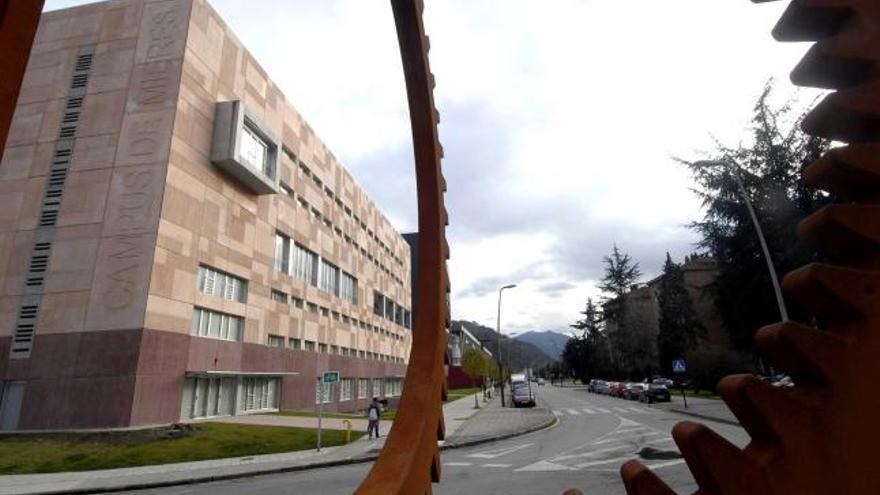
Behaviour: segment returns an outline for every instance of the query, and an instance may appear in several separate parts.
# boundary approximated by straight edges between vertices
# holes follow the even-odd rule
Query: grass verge
[[[323,418],[346,419],[358,419],[367,420],[366,413],[361,414],[349,413],[324,413]],[[280,411],[267,414],[296,417],[302,417],[317,418],[318,414],[316,412],[308,411]],[[380,416],[380,420],[391,420],[395,419],[396,413],[396,409],[390,409],[382,412]]]
[[[89,433],[61,433],[0,435],[0,474],[18,474],[97,470],[266,454],[311,449],[316,445],[316,429],[215,423],[197,423],[174,437],[169,437],[169,428]],[[345,440],[345,431],[325,430],[322,434],[322,446],[342,445]],[[358,439],[364,433],[353,431],[351,441]]]
[[[468,397],[476,393],[481,390],[478,388],[466,388],[462,389],[449,390],[447,393],[447,401],[445,402],[450,402],[461,399],[465,397]]]

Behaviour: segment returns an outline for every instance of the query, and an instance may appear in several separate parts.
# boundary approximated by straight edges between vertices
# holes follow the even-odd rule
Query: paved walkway
[[[321,449],[323,452],[306,451],[140,467],[93,471],[46,474],[0,476],[0,495],[17,494],[84,493],[164,486],[233,478],[276,472],[293,471],[371,461],[376,457],[383,446],[391,422],[382,422],[380,439],[369,440],[365,437],[344,446]],[[474,409],[473,395],[444,405],[443,409],[446,428],[446,439],[443,449],[512,436],[551,424],[554,418],[547,408],[523,409],[501,409],[497,398],[480,409]],[[305,425],[314,418],[263,415],[244,417],[235,421],[294,426]],[[543,415],[543,423],[536,418]]]
[[[318,422],[318,417],[311,417],[289,416],[269,414],[259,414],[257,415],[242,415],[224,418],[214,418],[205,421],[239,424],[270,426],[296,427],[307,428],[317,428]],[[345,423],[346,419],[324,417],[322,420],[322,428],[326,429],[343,430],[347,429]],[[351,422],[353,431],[367,431],[367,419],[359,417],[353,417],[347,420]],[[382,429],[390,428],[392,421],[381,420]]]

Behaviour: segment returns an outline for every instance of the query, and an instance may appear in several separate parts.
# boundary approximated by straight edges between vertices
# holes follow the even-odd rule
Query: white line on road
[[[630,410],[636,413],[643,414],[648,414],[653,413],[653,411],[640,408],[636,407],[629,407]]]
[[[589,462],[575,465],[574,468],[581,469],[593,466],[606,464],[613,463],[622,463],[638,457],[632,455],[628,456]]]
[[[523,449],[533,445],[532,443],[528,443],[512,447],[508,447],[467,455],[466,457],[470,458],[474,458],[493,459],[497,457],[504,456]]]
[[[561,411],[555,410],[552,411],[555,416],[560,417],[564,415]]]
[[[592,409],[588,408],[583,408],[582,411],[588,414],[594,414],[597,412]]]
[[[501,468],[508,468],[513,466],[510,464],[503,464],[497,463],[499,464],[491,463],[486,463],[488,464],[483,464],[482,467]]]
[[[461,467],[472,466],[473,464],[469,462],[445,462],[444,461],[443,466],[448,467]]]
[[[648,468],[653,470],[677,465],[687,462],[683,459],[679,459],[671,461],[649,465],[647,465]]]
[[[574,409],[566,409],[566,413],[567,412],[571,415],[577,415],[581,414],[576,410]]]
[[[597,408],[598,411],[605,414],[610,414],[611,412],[610,410],[602,408]]]

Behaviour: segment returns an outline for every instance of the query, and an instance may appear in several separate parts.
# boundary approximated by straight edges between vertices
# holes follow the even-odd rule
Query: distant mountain
[[[556,360],[561,359],[561,356],[569,337],[565,335],[552,331],[545,331],[541,332],[535,331],[529,331],[516,336],[515,340],[529,343],[537,347],[547,355]]]
[[[542,367],[555,361],[555,359],[549,356],[539,348],[533,344],[501,335],[502,360],[512,371],[519,371],[530,366],[534,369]],[[481,325],[475,322],[454,320],[449,324],[454,329],[464,324],[465,328],[483,342],[493,355],[497,356],[496,348],[497,334],[495,330]]]

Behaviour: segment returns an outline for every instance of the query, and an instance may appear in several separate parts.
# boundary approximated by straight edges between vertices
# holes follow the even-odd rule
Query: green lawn
[[[192,424],[192,429],[175,438],[166,437],[166,428],[92,433],[63,433],[0,435],[0,474],[16,474],[95,470],[234,457],[312,449],[316,444],[316,429],[212,423]],[[345,431],[325,430],[322,434],[322,446],[342,445],[345,441]],[[352,441],[362,436],[363,432],[352,432]]]
[[[461,389],[449,390],[447,394],[447,402],[451,402],[466,397],[468,397],[480,391],[480,388],[465,388]]]
[[[366,413],[361,414],[357,413],[324,413],[323,417],[327,418],[344,419],[367,419]],[[279,412],[269,413],[269,414],[285,416],[302,417],[313,417],[315,418],[319,415],[315,412],[309,411],[277,411]],[[380,418],[384,420],[393,420],[396,414],[396,410],[392,409],[382,411]]]

